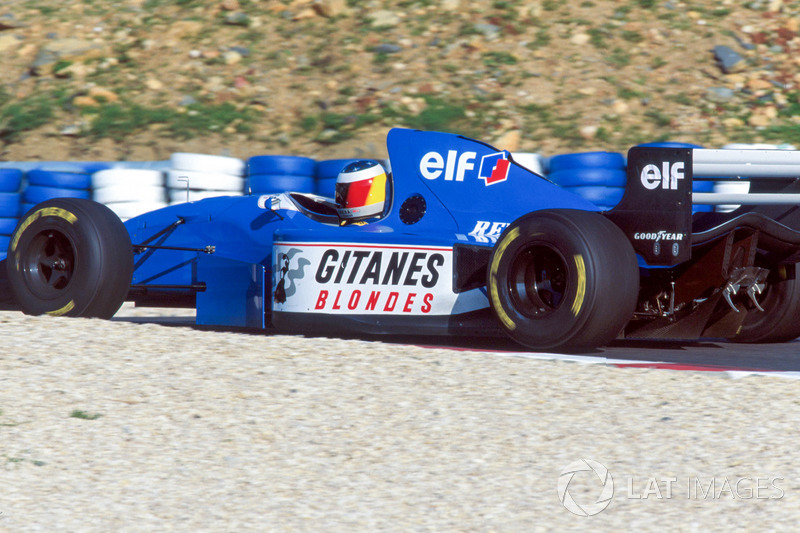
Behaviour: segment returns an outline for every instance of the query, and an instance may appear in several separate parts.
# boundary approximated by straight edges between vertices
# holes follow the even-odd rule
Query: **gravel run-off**
[[[0,316],[4,342],[0,350],[0,531],[620,531],[628,529],[686,531],[794,530],[800,522],[800,469],[797,425],[800,419],[800,381],[761,376],[732,379],[721,374],[616,368],[378,342],[198,330],[118,319],[111,321],[39,317],[4,311]],[[556,484],[563,468],[582,457],[603,463],[613,476],[616,494],[606,510],[592,517],[575,516],[560,503]],[[569,494],[580,504],[594,504],[601,482],[589,472],[579,472],[569,487]]]

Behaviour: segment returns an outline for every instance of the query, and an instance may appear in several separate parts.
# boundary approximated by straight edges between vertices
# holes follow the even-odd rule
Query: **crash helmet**
[[[337,176],[335,191],[335,199],[339,216],[343,220],[357,221],[367,218],[380,216],[383,212],[385,203],[387,174],[382,165],[375,161],[367,160],[359,160],[347,164]]]

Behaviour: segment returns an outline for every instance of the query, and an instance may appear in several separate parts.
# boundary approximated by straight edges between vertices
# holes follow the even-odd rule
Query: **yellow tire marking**
[[[74,224],[77,220],[77,216],[70,212],[64,209],[56,207],[49,207],[47,208],[43,208],[37,211],[38,212],[42,213],[41,216],[55,216],[67,220],[70,224]]]
[[[581,309],[585,297],[586,287],[586,272],[584,260],[582,256],[575,253],[574,258],[577,270],[578,279],[576,296],[571,308],[573,315],[577,317]]]
[[[33,213],[23,222],[15,233],[11,243],[11,252],[15,252],[20,238],[23,233],[30,225],[41,217],[50,216],[61,218],[73,225],[77,221],[77,217],[72,213],[64,209],[56,207],[48,207],[46,208],[41,208]]]
[[[499,302],[497,278],[497,274],[501,257],[510,244],[520,236],[520,231],[519,227],[515,227],[506,234],[504,238],[495,251],[490,271],[490,290],[493,302]],[[505,327],[510,330],[516,330],[516,325],[500,305],[495,305],[495,310],[500,320]]]
[[[57,310],[48,312],[45,314],[52,316],[61,316],[67,313],[72,310],[75,306],[74,300],[70,300],[65,306]]]

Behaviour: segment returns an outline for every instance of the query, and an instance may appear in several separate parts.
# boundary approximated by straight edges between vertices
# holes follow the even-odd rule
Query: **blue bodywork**
[[[222,197],[173,206],[136,217],[125,223],[135,249],[135,269],[129,298],[150,303],[195,302],[198,324],[265,328],[272,322],[274,270],[273,245],[285,242],[341,243],[392,246],[432,246],[452,249],[457,243],[491,248],[504,227],[521,216],[541,209],[562,208],[599,211],[595,205],[510,161],[510,155],[481,142],[452,134],[395,128],[387,136],[391,176],[384,218],[365,225],[339,226],[329,204],[316,197],[293,195]],[[415,208],[424,203],[424,215],[418,219],[403,212],[409,198]]]

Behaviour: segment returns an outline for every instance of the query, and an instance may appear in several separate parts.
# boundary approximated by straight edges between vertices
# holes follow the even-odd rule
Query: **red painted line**
[[[772,370],[738,367],[714,366],[673,363],[656,362],[652,363],[633,363],[629,364],[623,363],[614,363],[613,366],[620,368],[648,368],[663,369],[683,371],[696,371],[719,372],[733,371],[752,372],[776,372],[778,371]]]

